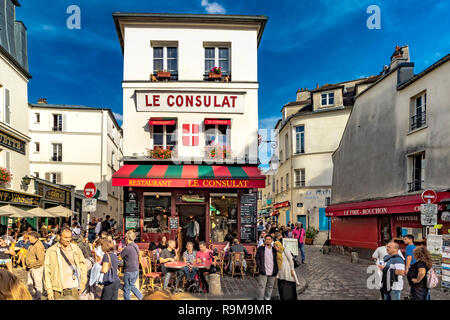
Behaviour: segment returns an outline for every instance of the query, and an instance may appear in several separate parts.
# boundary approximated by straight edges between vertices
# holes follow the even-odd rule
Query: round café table
[[[187,264],[183,262],[177,261],[175,262],[169,262],[163,265],[167,268],[174,269],[181,269],[188,265]],[[191,265],[191,267],[196,268],[202,269],[203,268],[208,268],[210,265],[199,263],[195,263]]]

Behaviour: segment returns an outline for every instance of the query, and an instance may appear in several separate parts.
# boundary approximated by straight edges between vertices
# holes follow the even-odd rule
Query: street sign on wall
[[[420,209],[422,214],[433,215],[437,215],[438,211],[438,206],[437,204],[425,203],[426,204],[421,204],[421,205]]]
[[[421,214],[421,224],[424,226],[433,226],[437,224],[438,218],[437,220],[437,215],[431,215]]]
[[[86,212],[92,212],[96,211],[97,199],[89,198],[85,198],[87,199],[83,199],[82,204],[82,210]]]

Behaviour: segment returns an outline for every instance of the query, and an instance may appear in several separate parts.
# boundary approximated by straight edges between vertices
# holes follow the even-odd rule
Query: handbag
[[[111,260],[110,255],[110,253],[107,253],[107,255],[109,262],[109,267],[108,271],[104,274],[102,281],[102,284],[105,285],[111,284],[113,281],[114,277]]]
[[[292,253],[291,251],[291,255],[294,263],[294,269],[299,267],[300,265],[297,260]]]

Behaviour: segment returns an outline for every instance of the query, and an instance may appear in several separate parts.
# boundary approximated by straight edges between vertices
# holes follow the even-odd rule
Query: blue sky
[[[450,2],[443,0],[291,0],[268,1],[244,0],[121,0],[41,0],[36,1],[20,1],[22,6],[16,9],[16,18],[24,22],[28,30],[28,48],[30,71],[33,77],[29,85],[29,102],[36,102],[39,97],[46,97],[49,103],[73,104],[110,108],[116,113],[120,124],[122,109],[122,55],[111,13],[116,12],[210,13],[267,15],[269,19],[259,49],[259,61],[258,68],[260,85],[259,102],[259,128],[272,128],[281,115],[280,110],[284,104],[295,100],[296,90],[303,87],[314,88],[317,84],[334,83],[378,74],[389,59],[396,45],[409,45],[416,74],[450,52]],[[81,30],[70,30],[66,28],[67,7],[74,4],[81,8]],[[367,15],[366,10],[369,5],[378,5],[381,10],[381,30],[369,30],[366,26]],[[261,162],[266,162],[268,157],[261,155]]]

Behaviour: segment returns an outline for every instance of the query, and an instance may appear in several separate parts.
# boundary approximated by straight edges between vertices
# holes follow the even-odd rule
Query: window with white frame
[[[35,152],[38,153],[40,152],[40,143],[39,142],[35,142]]]
[[[175,133],[176,129],[176,125],[153,125],[152,127],[153,147],[160,147],[164,149],[171,149],[171,150],[175,147],[176,143],[176,135]]]
[[[52,146],[52,161],[58,161],[58,162],[62,161],[62,144],[60,143],[53,143]]]
[[[230,145],[230,138],[231,132],[230,125],[209,124],[205,125],[205,146],[216,145],[229,147]]]
[[[178,48],[175,46],[160,46],[156,47],[153,47],[153,69],[155,74],[159,71],[166,71],[171,73],[171,77],[173,80],[173,76],[177,76],[178,70]]]
[[[205,47],[205,73],[209,73],[214,67],[220,67],[222,75],[231,75],[230,68],[230,47]]]
[[[280,192],[283,192],[284,185],[283,178],[282,176],[280,179]]]
[[[40,113],[35,113],[35,123],[40,123]]]
[[[416,191],[424,189],[425,175],[425,152],[424,152],[409,156],[410,168],[410,182],[408,182],[408,191]]]
[[[39,178],[39,172],[34,172],[34,176],[37,178]]]
[[[296,126],[295,129],[296,147],[296,152],[297,154],[306,152],[305,151],[304,144],[305,130],[303,125],[299,126]]]
[[[62,114],[53,114],[53,125],[52,130],[55,131],[62,131],[63,127],[63,118]]]
[[[53,183],[57,184],[61,183],[61,173],[57,172],[52,172],[50,173],[46,173],[46,180],[47,180]]]
[[[114,151],[112,151],[111,156],[111,165],[114,169],[114,165],[115,155]]]
[[[322,93],[321,96],[321,105],[323,106],[334,105],[334,92],[330,92],[328,93]]]
[[[427,96],[426,92],[423,93],[413,98],[413,105],[410,124],[410,130],[412,130],[425,126],[426,122],[426,112]]]
[[[305,185],[305,169],[296,169],[294,170],[295,176],[295,187],[304,187]]]

